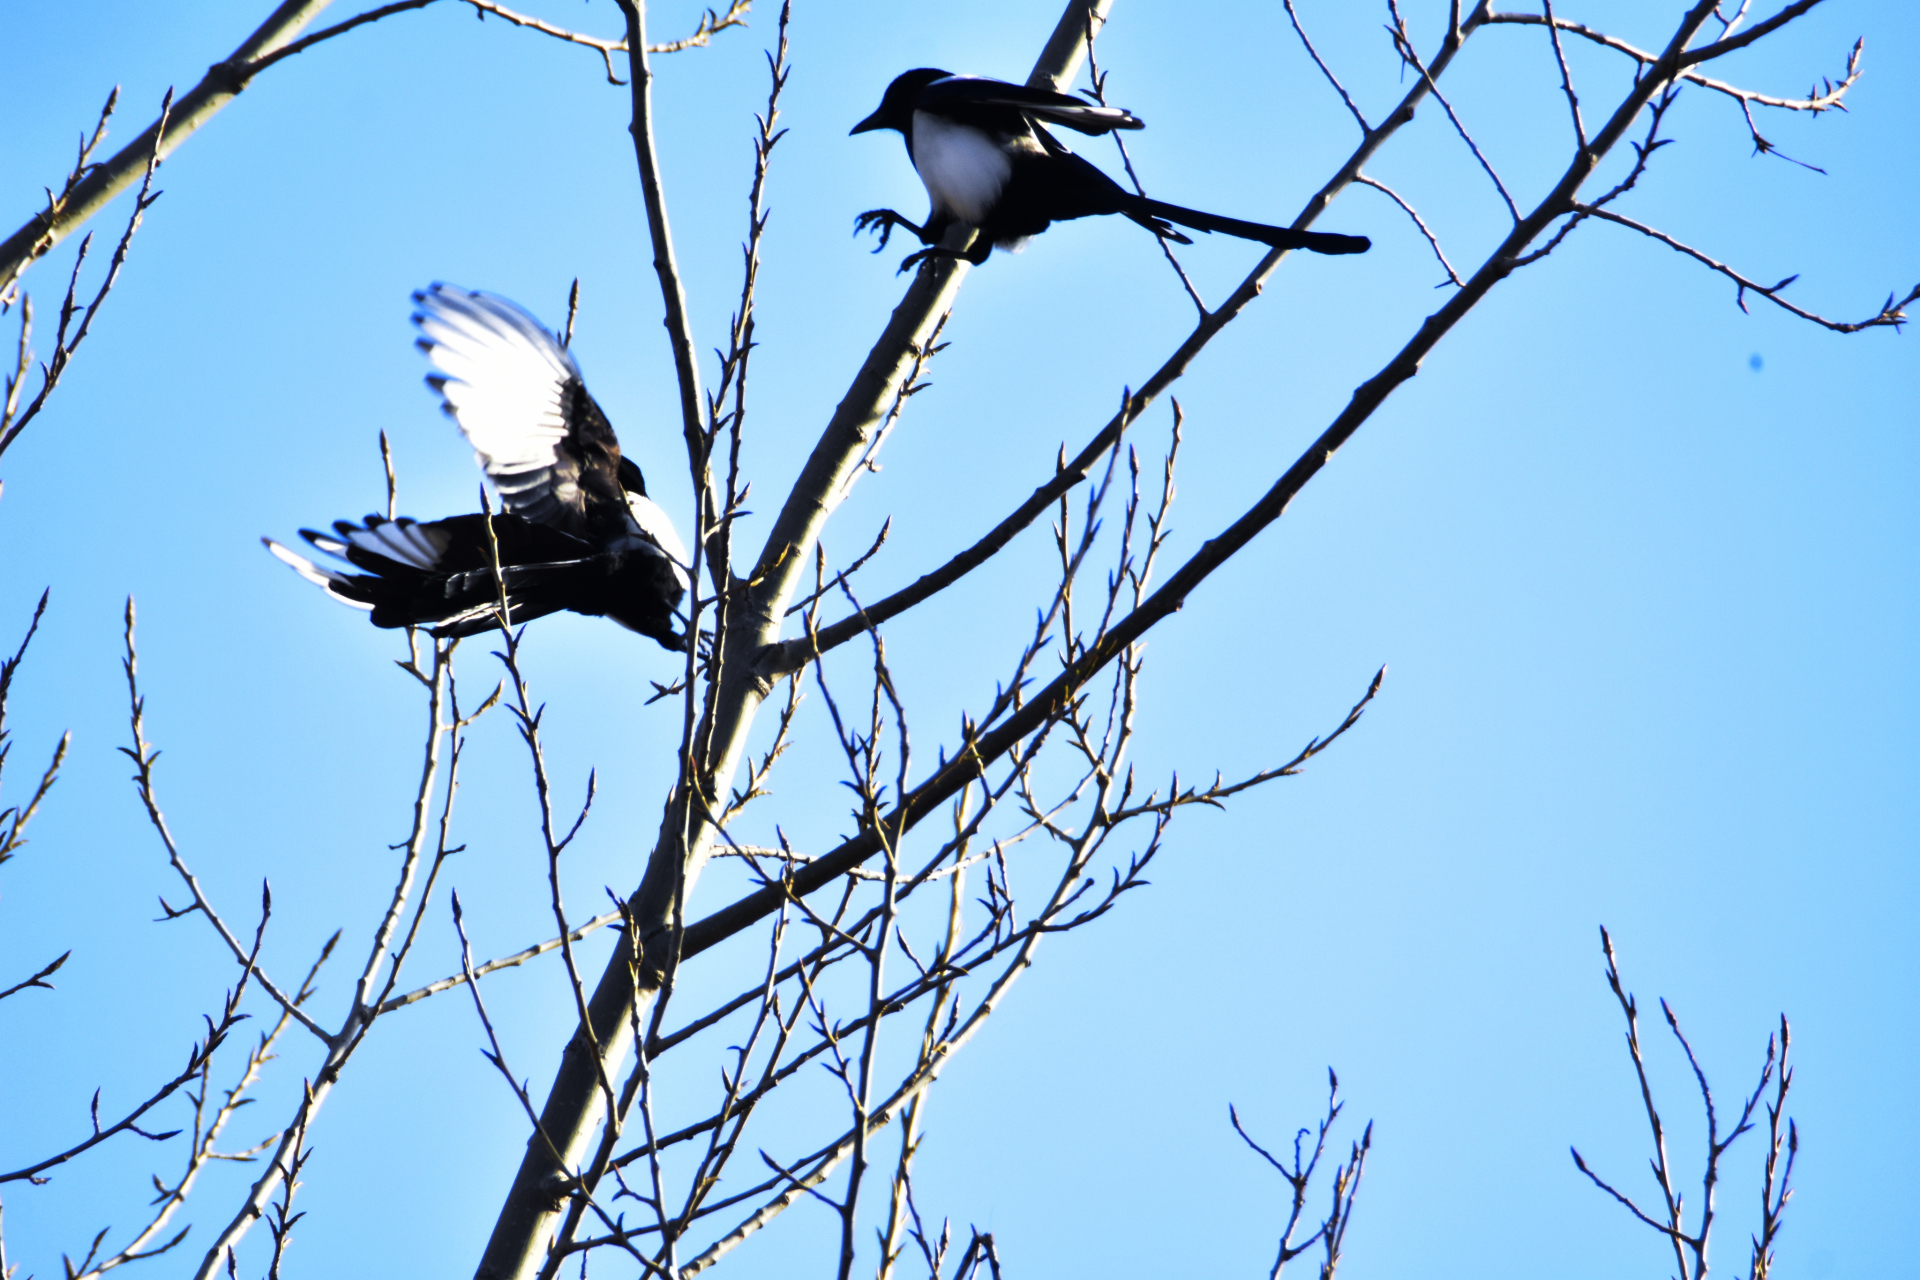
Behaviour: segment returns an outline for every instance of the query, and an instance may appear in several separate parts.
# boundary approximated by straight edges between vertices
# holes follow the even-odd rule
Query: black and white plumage
[[[1170,224],[1246,238],[1275,247],[1338,254],[1366,252],[1371,243],[1364,237],[1294,230],[1228,218],[1146,198],[1124,188],[1058,140],[1045,126],[1056,125],[1094,136],[1145,125],[1126,110],[1095,106],[1076,96],[922,67],[902,74],[889,85],[878,110],[854,127],[851,134],[892,128],[904,136],[910,158],[929,193],[931,209],[924,225],[916,225],[894,210],[878,209],[858,215],[855,232],[878,227],[882,249],[896,226],[912,231],[928,247],[906,259],[902,269],[929,255],[959,256],[978,266],[996,246],[1016,250],[1056,221],[1117,212],[1169,241],[1192,243]],[[971,225],[979,234],[963,255],[936,247],[953,224]]]
[[[665,513],[647,497],[641,469],[621,453],[616,437],[569,352],[529,314],[507,299],[439,284],[413,295],[419,346],[438,371],[426,379],[469,441],[505,508],[491,518],[500,571],[496,576],[483,513],[426,522],[369,515],[360,525],[336,520],[332,534],[301,530],[310,545],[365,572],[349,573],[322,566],[267,538],[269,551],[340,601],[370,611],[376,627],[424,626],[441,635],[465,635],[495,627],[502,590],[515,623],[562,610],[606,616],[675,650],[686,643],[674,626],[677,606],[688,587],[687,554]]]

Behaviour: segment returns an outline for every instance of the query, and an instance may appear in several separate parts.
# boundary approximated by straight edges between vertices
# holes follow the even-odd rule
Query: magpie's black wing
[[[350,573],[313,561],[267,538],[262,541],[275,556],[340,602],[369,612],[378,627],[423,626],[442,636],[469,635],[495,626],[503,593],[515,624],[562,610],[608,617],[672,649],[684,650],[685,639],[676,629],[674,608],[686,588],[683,571],[664,555],[636,548],[601,551],[582,540],[508,512],[493,516],[490,541],[486,517],[477,513],[429,522],[368,516],[362,525],[336,520],[331,534],[302,529],[302,536],[317,549],[364,572]]]
[[[916,108],[939,111],[972,106],[1014,108],[1033,118],[1091,135],[1100,135],[1119,129],[1142,129],[1145,123],[1124,109],[1095,106],[1080,97],[981,77],[951,76],[929,83],[915,99]]]
[[[302,536],[318,549],[372,572],[390,574],[413,570],[426,574],[446,574],[490,568],[495,546],[502,567],[577,559],[593,554],[595,548],[580,539],[508,512],[492,516],[492,540],[489,544],[486,515],[475,513],[422,523],[406,517],[390,520],[370,514],[360,526],[344,520],[334,522],[332,535],[303,529]]]
[[[625,506],[619,475],[619,447],[611,427],[588,393],[575,360],[535,319],[511,302],[493,295],[437,284],[412,296],[417,308],[413,318],[422,335],[417,343],[440,372],[427,380],[474,448],[508,511],[583,538],[623,523]]]

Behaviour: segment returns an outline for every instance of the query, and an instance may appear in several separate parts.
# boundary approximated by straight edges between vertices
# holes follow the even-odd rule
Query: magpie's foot
[[[887,209],[877,209],[864,212],[857,216],[855,222],[855,235],[877,228],[879,235],[878,242],[872,252],[876,254],[885,248],[896,225],[912,225],[897,212]]]
[[[942,258],[957,261],[964,260],[973,261],[972,255],[936,246],[922,249],[910,255],[902,261],[897,274],[904,274],[909,270],[931,259]]]

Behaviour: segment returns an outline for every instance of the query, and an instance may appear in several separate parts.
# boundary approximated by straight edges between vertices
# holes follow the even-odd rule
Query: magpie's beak
[[[856,125],[850,132],[849,137],[862,133],[877,130],[886,127],[880,118],[881,112],[877,111]]]

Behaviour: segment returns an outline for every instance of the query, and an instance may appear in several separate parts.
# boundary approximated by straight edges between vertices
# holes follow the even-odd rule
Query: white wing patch
[[[516,486],[510,478],[529,472],[543,472],[555,464],[559,444],[567,436],[562,397],[568,383],[581,377],[572,357],[533,318],[506,299],[438,284],[414,296],[419,309],[413,319],[423,335],[419,344],[441,375],[428,380],[442,396],[444,411],[454,419],[505,496],[539,484],[542,476]]]
[[[979,225],[1006,184],[1012,168],[1010,159],[991,137],[977,128],[957,123],[930,112],[916,111],[912,119],[912,159],[935,208],[969,224]]]
[[[346,534],[347,540],[360,548],[421,570],[432,571],[445,547],[436,543],[421,526],[411,519],[402,518],[391,521],[384,521],[363,529],[355,528]]]
[[[303,578],[319,586],[335,599],[352,607],[370,612],[374,606],[370,603],[345,596],[336,589],[338,584],[344,581],[343,576],[324,569],[273,540],[262,538],[263,543],[274,556],[290,567]]]

